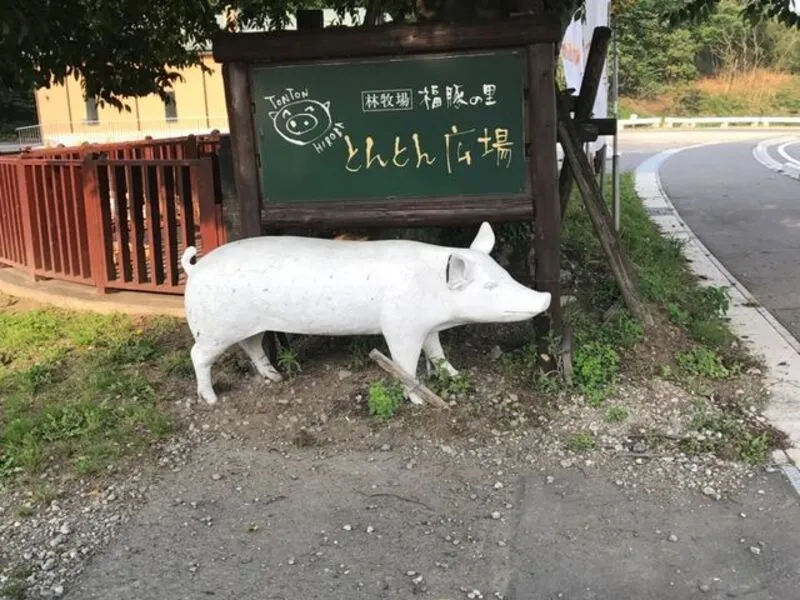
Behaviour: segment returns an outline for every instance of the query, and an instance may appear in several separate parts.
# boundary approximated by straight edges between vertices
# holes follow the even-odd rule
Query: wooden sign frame
[[[547,214],[557,189],[555,74],[555,46],[560,40],[560,26],[557,19],[544,15],[524,15],[489,24],[409,25],[390,24],[370,27],[335,27],[318,30],[232,33],[222,31],[213,39],[213,56],[222,66],[231,137],[242,236],[260,235],[264,224],[270,227],[362,227],[444,225],[474,223],[484,220],[499,222],[530,220],[537,214],[549,221]],[[525,85],[525,129],[527,179],[525,192],[514,194],[361,200],[271,205],[263,203],[259,174],[258,142],[251,93],[251,68],[258,65],[312,64],[331,60],[377,58],[496,50],[518,49],[523,51],[527,74]]]

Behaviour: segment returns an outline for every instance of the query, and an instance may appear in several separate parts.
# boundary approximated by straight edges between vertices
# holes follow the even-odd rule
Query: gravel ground
[[[353,574],[352,598],[407,597],[407,593],[451,593],[454,578],[464,582],[463,597],[501,597],[511,573],[508,546],[520,499],[519,479],[538,471],[548,484],[555,472],[571,470],[598,477],[624,491],[663,500],[695,490],[714,502],[731,496],[763,469],[704,453],[692,456],[681,451],[681,440],[705,435],[690,428],[697,403],[705,400],[665,380],[624,380],[602,408],[589,407],[580,395],[561,394],[553,403],[541,404],[532,392],[504,377],[492,366],[473,367],[469,374],[479,385],[470,396],[455,398],[447,414],[408,406],[387,423],[378,423],[366,413],[365,388],[379,374],[374,367],[352,373],[343,363],[313,361],[301,375],[279,385],[267,384],[227,366],[220,375],[221,404],[211,410],[187,396],[173,408],[184,429],[168,443],[106,475],[101,482],[86,480],[56,483],[55,499],[41,505],[31,487],[0,491],[0,584],[10,593],[26,587],[30,597],[62,596],[80,580],[78,597],[102,596],[103,588],[93,589],[92,581],[111,583],[101,575],[78,579],[94,555],[128,549],[137,515],[150,515],[150,522],[166,519],[155,538],[174,527],[187,527],[203,536],[225,524],[228,535],[246,536],[277,525],[263,521],[265,506],[289,497],[299,510],[287,522],[302,521],[306,494],[325,499],[339,498],[340,519],[330,522],[330,511],[316,515],[326,533],[306,531],[300,537],[306,545],[289,544],[293,556],[269,557],[285,568],[312,568],[318,551],[349,538],[381,540],[381,514],[395,545],[413,556],[386,571],[379,596],[367,577],[370,552],[355,552],[340,563],[325,563],[333,578]],[[199,577],[208,561],[241,560],[248,552],[223,544],[213,558],[188,552],[181,559],[180,571]],[[755,373],[739,378],[733,397],[753,400],[749,418],[758,420],[760,377]],[[625,407],[629,417],[611,424],[603,416],[609,405]],[[412,541],[402,542],[403,519],[419,518]],[[595,446],[576,450],[571,444],[577,434],[590,434]],[[412,558],[418,552],[435,557],[423,573]],[[175,575],[173,599],[180,596],[182,576]],[[361,509],[348,518],[346,497]],[[158,539],[140,540],[142,556]],[[429,535],[438,541],[429,549],[420,541]],[[45,473],[42,483],[57,481],[55,473]],[[279,536],[295,535],[281,524]],[[436,585],[435,572],[449,573]],[[119,588],[115,597],[122,598],[131,591]],[[474,567],[465,555],[481,558]],[[194,496],[180,494],[181,489],[194,489]],[[242,480],[231,489],[227,482]],[[123,531],[123,541],[112,542]]]

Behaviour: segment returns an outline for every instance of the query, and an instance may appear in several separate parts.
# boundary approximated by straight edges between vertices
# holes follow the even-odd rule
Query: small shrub
[[[566,441],[566,448],[576,453],[581,453],[586,452],[592,449],[596,446],[596,441],[590,433],[582,432],[573,436]]]
[[[278,367],[289,377],[294,377],[302,370],[295,351],[290,348],[281,348],[278,352]]]
[[[731,373],[729,369],[724,365],[720,356],[714,351],[704,347],[698,347],[685,352],[679,353],[676,358],[677,363],[680,369],[686,374],[719,380],[727,378]]]
[[[381,380],[370,383],[367,403],[370,414],[381,420],[386,420],[392,417],[403,402],[403,387],[399,382],[393,381],[387,384],[385,381]]]
[[[473,384],[467,375],[460,373],[454,376],[447,372],[440,361],[435,366],[435,370],[429,378],[427,382],[430,389],[439,396],[446,397],[468,394],[473,388]]]
[[[769,440],[766,434],[757,435],[757,436],[745,433],[742,436],[737,446],[737,455],[745,462],[752,465],[762,464],[765,460],[770,448]]]
[[[605,413],[605,420],[612,423],[621,422],[627,419],[629,415],[629,411],[624,407],[615,405],[608,407]]]
[[[588,403],[593,406],[601,404],[610,392],[612,387],[616,380],[619,369],[620,356],[612,345],[601,341],[590,341],[580,344],[575,352],[573,360],[577,385],[586,396]]]

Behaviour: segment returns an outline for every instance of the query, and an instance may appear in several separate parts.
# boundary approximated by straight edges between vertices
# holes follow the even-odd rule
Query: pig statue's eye
[[[490,290],[495,289],[498,285],[495,281],[490,281],[485,283],[483,287],[488,290]]]

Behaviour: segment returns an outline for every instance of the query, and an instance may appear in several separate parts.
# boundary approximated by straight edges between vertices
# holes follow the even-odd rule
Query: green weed
[[[606,421],[612,423],[622,422],[627,419],[629,415],[629,411],[625,407],[619,406],[614,405],[607,408],[604,416]]]
[[[277,359],[278,367],[290,378],[295,376],[302,371],[296,352],[290,348],[280,348]]]
[[[430,390],[443,397],[458,396],[464,395],[470,393],[473,388],[473,383],[466,374],[460,373],[456,375],[452,375],[443,367],[443,363],[440,362],[435,365],[435,369],[426,382]]]
[[[566,441],[566,446],[568,450],[577,453],[584,453],[596,447],[596,440],[592,434],[586,432],[582,432],[573,436]]]
[[[401,405],[404,397],[402,384],[393,380],[388,383],[382,380],[371,382],[368,393],[368,407],[370,414],[381,420],[387,420],[393,416]]]
[[[721,357],[714,351],[704,347],[697,347],[677,354],[676,361],[679,368],[688,375],[704,377],[711,379],[719,380],[724,379],[730,376],[731,372],[724,364]]]

